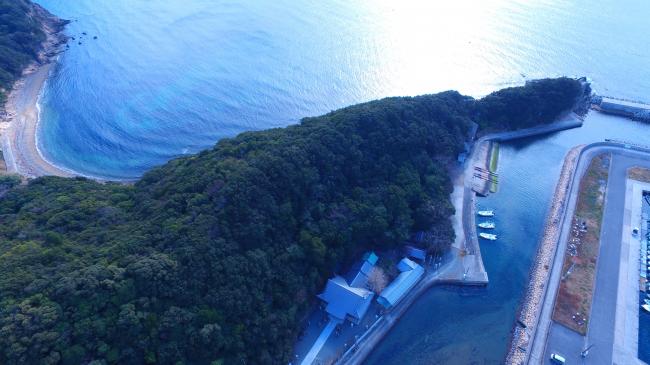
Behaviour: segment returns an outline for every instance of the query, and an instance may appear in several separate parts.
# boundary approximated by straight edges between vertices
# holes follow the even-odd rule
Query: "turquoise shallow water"
[[[84,38],[71,43],[49,81],[41,100],[42,120],[38,143],[48,158],[61,166],[95,176],[130,179],[169,159],[210,147],[219,139],[244,131],[289,125],[305,116],[316,115],[353,103],[391,95],[413,95],[451,89],[476,96],[532,78],[565,75],[590,77],[597,92],[650,102],[650,91],[649,2],[636,1],[465,1],[443,2],[368,0],[355,1],[255,0],[228,1],[208,0],[74,0],[41,0],[37,1],[61,17],[75,20],[68,28],[69,35]],[[499,165],[501,192],[479,202],[483,206],[497,209],[498,241],[481,245],[491,284],[484,290],[445,288],[432,290],[414,305],[369,359],[368,364],[496,364],[502,361],[509,335],[564,153],[573,145],[614,137],[650,144],[649,126],[592,113],[582,129],[563,132],[546,138],[503,145]]]

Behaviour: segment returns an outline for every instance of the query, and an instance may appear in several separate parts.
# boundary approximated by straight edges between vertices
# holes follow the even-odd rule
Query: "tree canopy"
[[[508,130],[526,128],[540,124],[552,122],[563,112],[571,110],[576,103],[578,98],[582,96],[583,88],[582,84],[574,79],[566,78],[527,81],[526,87],[510,87],[495,92],[482,99],[477,103],[476,120],[486,131],[493,130]]]
[[[549,87],[528,86],[497,93],[478,101],[452,91],[431,95],[389,98],[344,108],[288,127],[241,134],[218,142],[215,147],[193,156],[176,159],[147,173],[135,185],[103,184],[81,178],[44,177],[32,180],[25,186],[6,181],[0,201],[0,363],[79,364],[287,364],[299,327],[299,322],[325,280],[338,264],[369,248],[390,248],[400,244],[415,230],[434,230],[452,243],[453,231],[449,218],[454,212],[449,197],[452,188],[447,169],[462,149],[473,120],[479,117],[483,128],[517,128],[496,117],[513,102],[519,107],[519,94],[563,95],[572,82],[549,81]],[[539,120],[561,113],[564,104],[552,103]],[[524,108],[521,113],[535,114]]]
[[[31,62],[35,60],[41,44],[45,39],[45,35],[42,30],[40,20],[33,16],[32,3],[26,0],[0,0],[0,104],[4,104],[6,96],[6,90],[10,90],[14,82],[22,73],[23,69]]]

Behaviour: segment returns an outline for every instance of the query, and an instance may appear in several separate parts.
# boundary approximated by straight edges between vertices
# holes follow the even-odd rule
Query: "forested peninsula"
[[[101,183],[82,178],[42,177],[20,185],[16,179],[4,179],[0,192],[0,364],[287,364],[302,318],[329,275],[363,250],[397,247],[415,230],[434,230],[438,238],[427,249],[441,249],[452,242],[449,168],[461,151],[474,121],[484,130],[517,129],[551,121],[572,107],[584,91],[580,81],[566,78],[531,81],[526,86],[505,89],[476,100],[453,91],[414,97],[394,97],[351,106],[283,128],[244,133],[218,142],[214,148],[189,157],[179,158],[149,172],[133,185]]]

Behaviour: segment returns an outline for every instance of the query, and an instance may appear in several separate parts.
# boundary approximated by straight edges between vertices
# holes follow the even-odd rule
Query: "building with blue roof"
[[[426,251],[409,245],[405,246],[405,252],[408,257],[423,261],[426,259]]]
[[[398,263],[397,267],[400,273],[381,293],[377,301],[380,304],[387,309],[396,305],[404,296],[422,277],[424,273],[424,268],[413,261],[405,257]]]
[[[325,309],[331,318],[340,321],[349,320],[354,323],[359,323],[367,311],[374,297],[374,293],[366,288],[351,287],[344,278],[339,275],[329,280],[323,293],[317,296],[328,304]]]
[[[372,251],[364,254],[361,261],[355,264],[351,269],[346,277],[347,280],[350,286],[355,287],[360,287],[364,288],[367,287],[368,278],[378,260],[378,256]]]
[[[359,323],[367,311],[374,297],[374,293],[367,288],[368,278],[378,260],[377,255],[373,252],[367,252],[363,257],[361,261],[354,265],[346,277],[336,276],[328,281],[324,291],[317,296],[327,304],[325,309],[332,319],[339,321],[349,320],[354,323]]]

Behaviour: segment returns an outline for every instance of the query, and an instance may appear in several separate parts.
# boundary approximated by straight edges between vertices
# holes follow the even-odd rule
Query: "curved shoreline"
[[[40,114],[38,102],[47,78],[53,65],[49,63],[34,68],[20,80],[16,84],[7,101],[6,108],[10,117],[5,121],[7,124],[2,134],[3,153],[7,162],[7,171],[31,178],[48,175],[68,177],[75,175],[52,164],[44,158],[37,145],[37,129],[39,124]]]
[[[15,82],[5,104],[6,115],[0,123],[2,149],[8,172],[18,174],[28,178],[32,178],[49,175],[67,177],[80,176],[79,173],[60,167],[47,160],[38,146],[38,130],[40,119],[40,99],[47,81],[53,68],[56,64],[62,45],[66,43],[67,37],[61,33],[66,22],[51,14],[36,4],[33,11],[41,18],[43,32],[47,35],[38,56],[38,60],[26,67],[21,78]]]
[[[41,107],[41,99],[50,77],[50,73],[52,72],[52,67],[56,67],[56,63],[58,62],[58,57],[56,60],[52,61],[51,66],[41,85],[40,90],[37,95],[35,103],[36,115],[34,129],[34,149],[35,149],[39,159],[50,168],[58,170],[61,174],[55,174],[54,176],[70,177],[74,176],[83,177],[99,181],[109,181],[105,178],[82,173],[59,165],[53,162],[47,158],[39,146],[39,130],[40,132],[42,118],[41,117],[42,112]],[[127,182],[129,180],[118,180]]]
[[[0,121],[0,144],[8,173],[21,175],[26,178],[34,178],[44,176],[77,177],[83,177],[99,181],[108,181],[108,179],[81,173],[58,165],[47,158],[39,146],[39,129],[41,125],[41,110],[40,101],[51,73],[56,65],[63,46],[67,43],[68,37],[62,33],[64,27],[68,22],[53,15],[39,5],[34,4],[34,13],[41,19],[43,31],[46,37],[36,60],[26,67],[21,78],[15,82],[13,87],[8,96],[4,107],[6,112]]]

